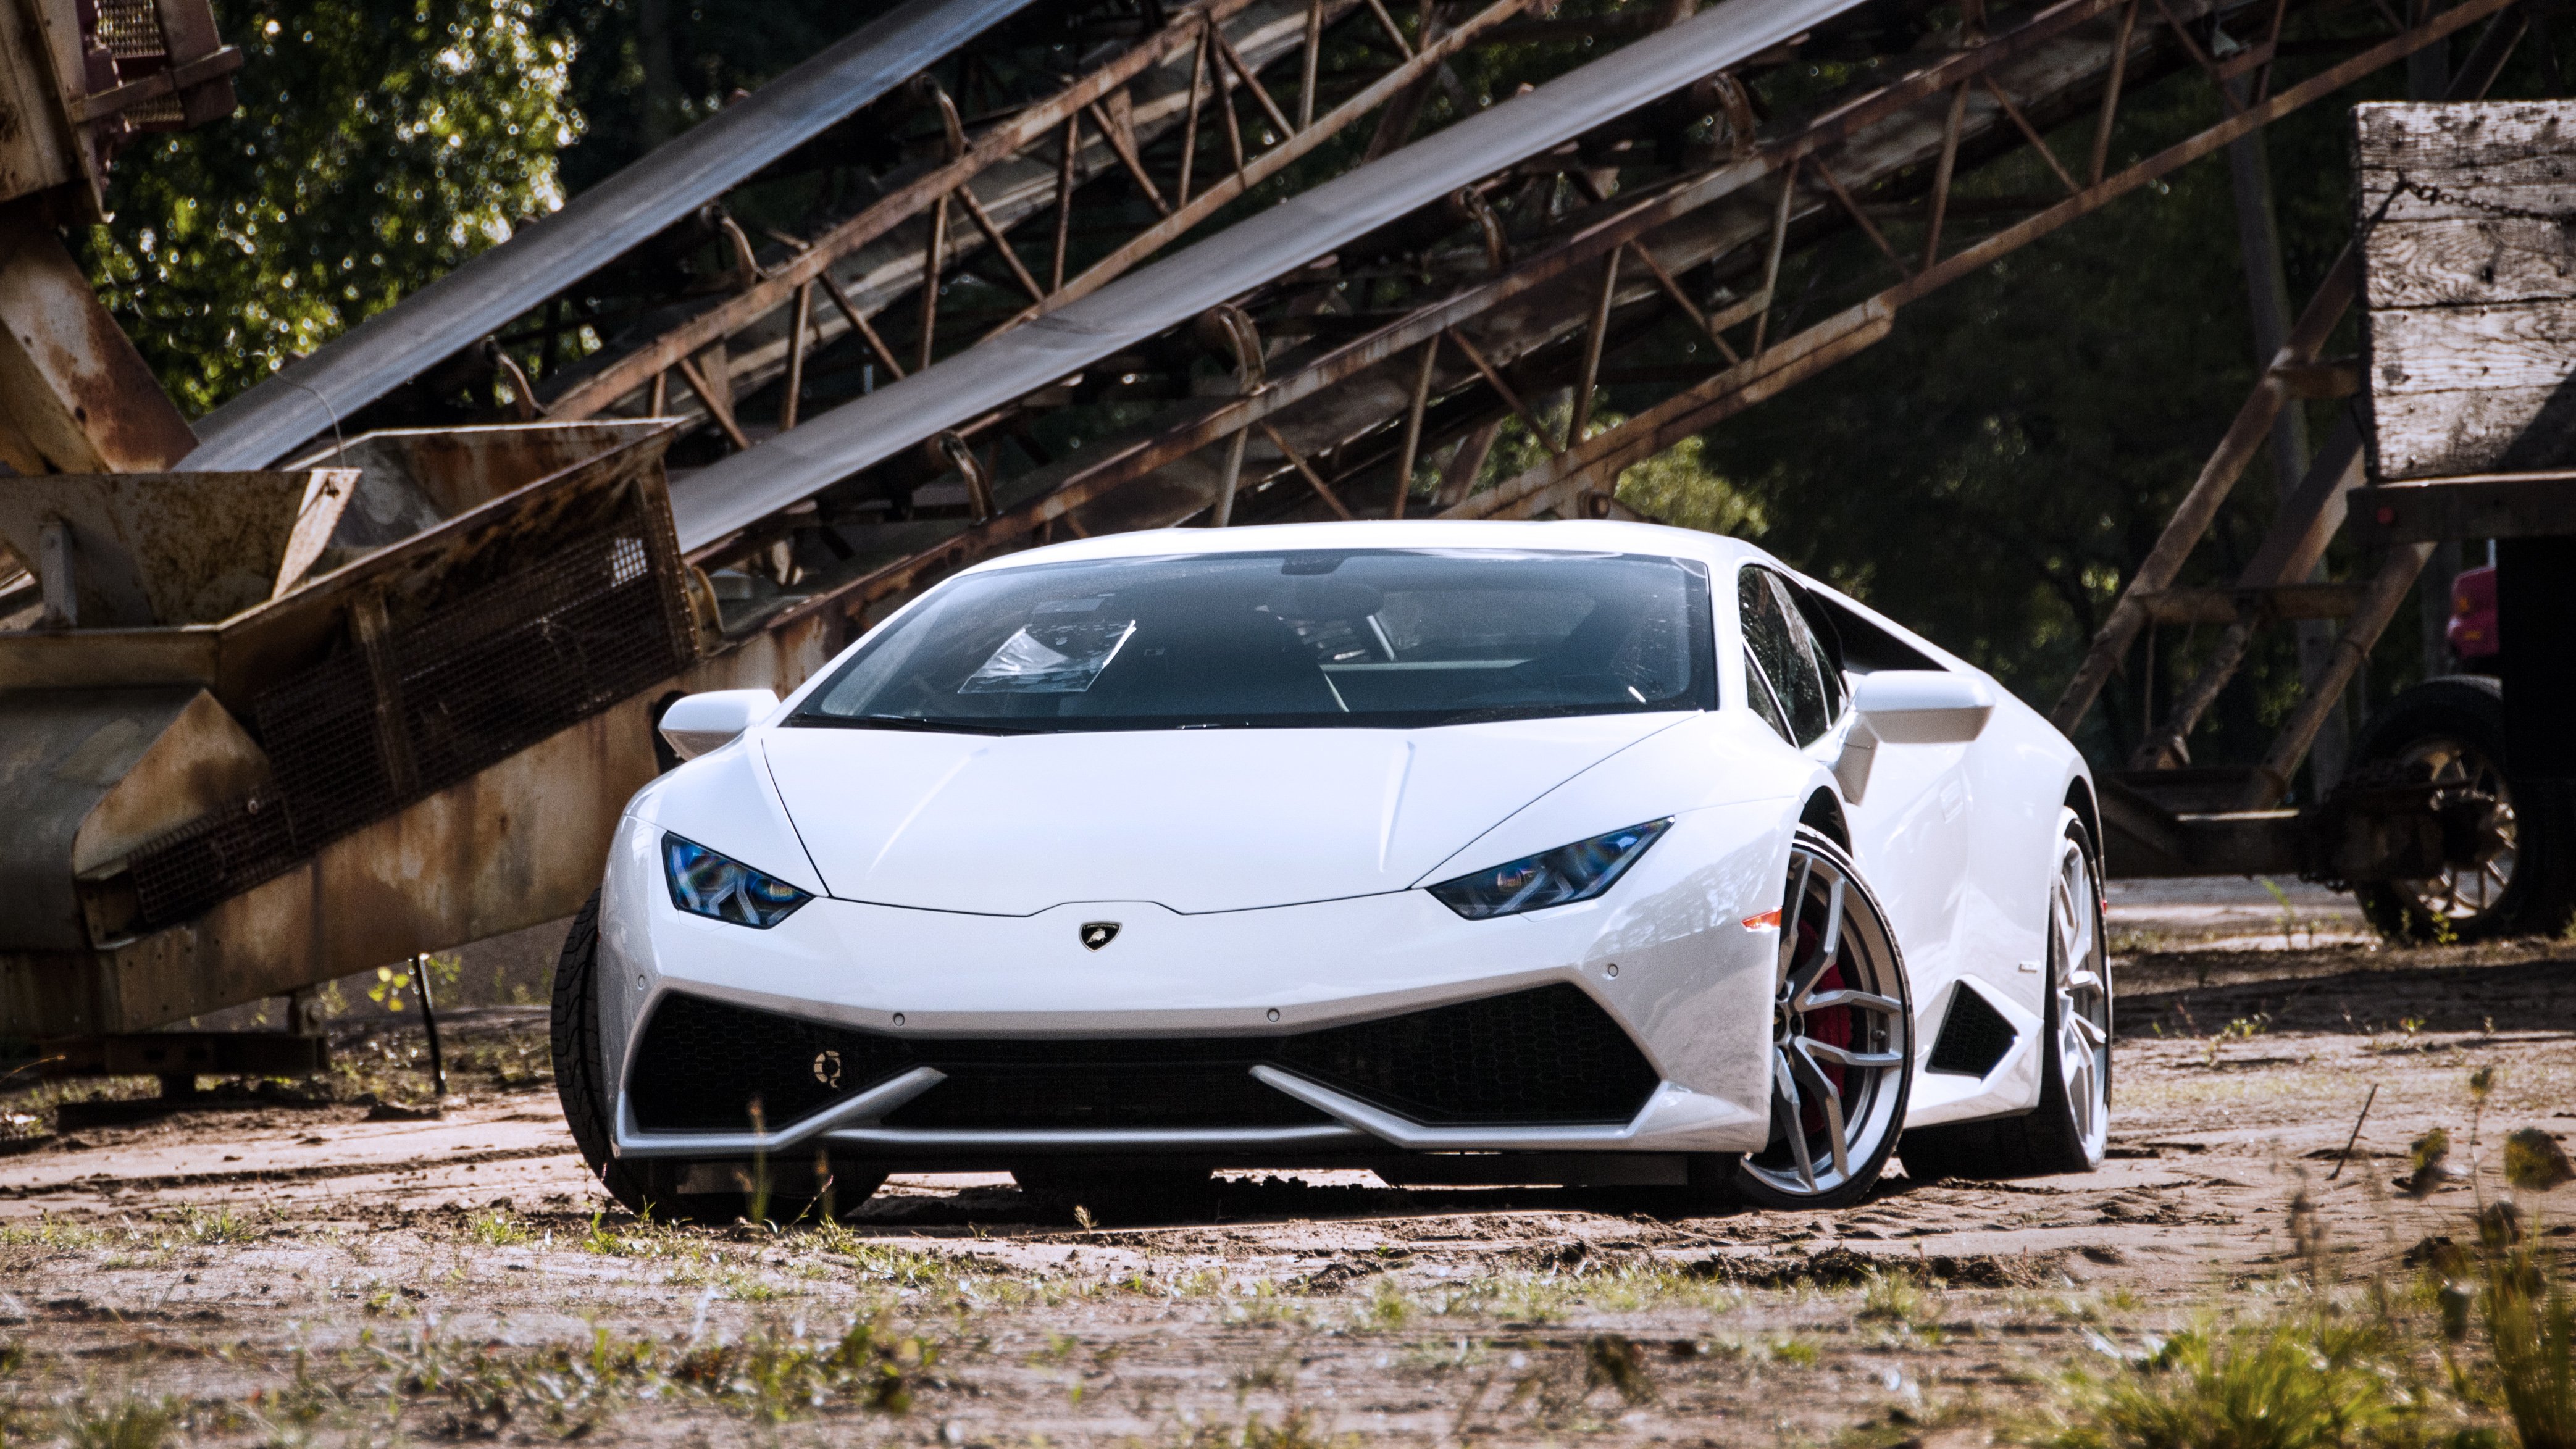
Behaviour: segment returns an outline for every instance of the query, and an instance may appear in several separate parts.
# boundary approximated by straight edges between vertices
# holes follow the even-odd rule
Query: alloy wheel
[[[2059,1074],[2076,1136],[2087,1162],[2099,1161],[2107,1141],[2109,1110],[2111,1000],[2099,911],[2100,898],[2083,842],[2070,835],[2061,838],[2058,866],[2052,885],[2052,953],[2055,957],[2055,1019]]]
[[[1846,863],[1802,840],[1792,847],[1782,923],[1772,1031],[1771,1142],[1742,1161],[1742,1173],[1771,1194],[1790,1200],[1825,1199],[1874,1178],[1900,1125],[1911,1054],[1911,1012],[1889,930]]]

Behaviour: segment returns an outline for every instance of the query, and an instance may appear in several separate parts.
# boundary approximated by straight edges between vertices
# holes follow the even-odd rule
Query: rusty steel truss
[[[2356,79],[2506,10],[2505,0],[2469,0],[2355,40],[2293,84],[2273,84],[2281,39],[2314,7],[2281,0],[2220,9],[2158,0],[2061,0],[1981,24],[1875,86],[1771,127],[1712,125],[1694,165],[1657,164],[1649,115],[1490,177],[1422,226],[1408,253],[1263,280],[1197,330],[1226,361],[1225,395],[1180,400],[1140,427],[1004,477],[994,461],[1040,432],[1047,413],[1115,395],[1132,374],[1082,375],[963,430],[949,452],[975,477],[973,495],[1020,500],[924,546],[830,578],[837,557],[911,530],[875,526],[884,487],[866,476],[694,554],[710,568],[739,563],[788,540],[821,576],[787,616],[830,609],[855,621],[975,558],[1076,532],[1209,521],[1398,515],[1422,506],[1452,517],[1517,517],[1606,509],[1619,471],[1871,345],[1908,303]],[[2251,83],[2221,119],[2115,170],[2108,166],[2138,88],[2181,71],[2198,71],[2218,93]],[[1596,397],[1623,353],[1677,324],[1708,342],[1710,363],[1658,401],[1618,420],[1596,416]],[[1772,295],[1785,256],[1855,233],[1869,244],[1834,257],[1864,295],[1803,326]],[[1548,455],[1537,467],[1469,495],[1484,447],[1502,418],[1514,418]],[[1966,193],[1961,183],[2034,159],[2058,195]],[[1749,121],[1744,79],[1721,74],[1690,101],[1717,114]],[[1392,308],[1346,301],[1401,268],[1431,278]],[[2249,35],[2213,60],[2211,31],[2231,25]],[[2070,161],[2048,132],[2089,128]],[[1438,481],[1422,475],[1444,449],[1449,461]],[[1553,393],[1569,399],[1545,417],[1537,401]]]

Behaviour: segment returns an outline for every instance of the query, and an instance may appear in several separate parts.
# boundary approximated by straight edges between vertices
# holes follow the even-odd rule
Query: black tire
[[[1065,1213],[1079,1207],[1096,1221],[1114,1223],[1189,1220],[1205,1216],[1213,1206],[1214,1186],[1210,1168],[1071,1159],[1014,1166],[1012,1176],[1024,1192]]]
[[[835,1157],[810,1166],[802,1159],[780,1162],[774,1172],[761,1163],[696,1164],[660,1159],[638,1161],[618,1158],[611,1152],[614,1093],[609,1082],[599,1033],[598,891],[594,891],[574,918],[557,962],[552,993],[550,1045],[559,1098],[568,1124],[588,1168],[613,1198],[632,1212],[673,1220],[723,1223],[756,1216],[778,1221],[846,1216],[866,1201],[885,1180],[886,1172]],[[750,1181],[770,1174],[784,1185],[776,1191],[686,1191],[702,1178]]]
[[[2114,1007],[2103,918],[2098,858],[2084,825],[2069,810],[2063,818],[2059,862],[2079,861],[2089,903],[2077,903],[2084,919],[2064,930],[2057,881],[2052,881],[2046,987],[2043,997],[2042,1085],[2037,1107],[2023,1115],[1907,1131],[1897,1151],[1909,1178],[1920,1182],[1948,1178],[1993,1180],[2090,1172],[2099,1168],[2106,1147],[2111,1078],[2109,1039]],[[2071,1091],[2065,1064],[2070,1003],[2076,1007],[2076,1020],[2092,1020],[2100,1043],[2091,1066],[2099,1073],[2098,1097],[2085,1085],[2080,1111],[2077,1092]],[[2100,984],[2097,1016],[2082,992],[2070,989],[2069,972],[2082,964],[2069,961],[2064,940],[2075,931],[2087,935]]]
[[[2472,880],[2464,869],[2426,882],[2369,882],[2354,888],[2355,901],[2372,926],[2393,942],[2422,943],[2444,940],[2470,942],[2523,934],[2554,934],[2566,927],[2576,908],[2576,835],[2568,798],[2557,784],[2516,779],[2506,771],[2504,710],[2500,682],[2484,675],[2440,677],[2403,692],[2371,722],[2358,751],[2361,764],[2391,766],[2433,759],[2470,776],[2485,772],[2501,784],[2512,817],[2514,838],[2509,858],[2485,864]]]
[[[1773,1144],[1733,1161],[1725,1191],[1751,1206],[1779,1210],[1834,1209],[1860,1202],[1872,1191],[1901,1134],[1913,1074],[1912,1001],[1896,939],[1883,910],[1847,853],[1821,832],[1802,825],[1795,836],[1789,879],[1784,883],[1782,1003],[1775,1003]],[[1894,1057],[1892,1062],[1838,1064],[1830,1100],[1839,1111],[1858,1101],[1858,1113],[1845,1111],[1839,1133],[1829,1117],[1821,1129],[1808,1126],[1804,1096],[1792,1101],[1779,1084],[1794,1049],[1805,1052],[1829,1046],[1864,1048],[1867,1057]],[[1841,878],[1844,920],[1829,932],[1842,943],[1834,958],[1804,953],[1802,925],[1819,917],[1831,898],[1830,881],[1811,874],[1821,869]],[[1820,959],[1830,959],[1841,983],[1828,989],[1811,970],[1808,986],[1797,987],[1795,976]],[[1692,1174],[1696,1197],[1707,1198],[1716,1163],[1697,1163]],[[1816,1157],[1840,1136],[1844,1168]],[[1868,1007],[1826,1004],[1854,995],[1879,1003]],[[1854,1071],[1875,1072],[1855,1088]],[[1840,1044],[1830,1042],[1829,1030],[1845,1036]],[[1823,1072],[1811,1057],[1808,1071]]]
[[[590,1172],[620,1204],[640,1215],[667,1194],[667,1184],[654,1182],[653,1164],[618,1160],[611,1151],[614,1095],[607,1081],[600,1036],[597,976],[599,891],[594,890],[574,917],[554,970],[549,1041],[558,1094],[569,1128]]]

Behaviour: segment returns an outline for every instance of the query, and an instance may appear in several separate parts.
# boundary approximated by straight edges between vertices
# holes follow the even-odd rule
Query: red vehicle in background
[[[2466,667],[2485,662],[2490,669],[2500,647],[2498,630],[2497,569],[2491,564],[2463,570],[2455,576],[2452,588],[2452,609],[2445,634],[2453,655]]]

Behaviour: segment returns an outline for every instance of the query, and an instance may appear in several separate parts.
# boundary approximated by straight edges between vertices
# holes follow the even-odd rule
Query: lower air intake
[[[628,1094],[638,1125],[649,1131],[687,1130],[752,1131],[755,1118],[773,1131],[914,1066],[905,1044],[888,1037],[680,994],[664,996],[646,1025],[628,1081]]]
[[[1426,1125],[1557,1125],[1626,1123],[1645,1105],[1659,1078],[1627,1035],[1580,988],[1558,985],[1343,1026],[1277,1037],[1027,1039],[896,1038],[677,994],[665,996],[645,1028],[627,1088],[639,1125],[647,1130],[748,1130],[757,1102],[760,1120],[773,1131],[915,1066],[934,1066],[947,1079],[888,1114],[889,1127],[952,1130],[1076,1130],[1084,1128],[1253,1128],[1328,1124],[1333,1119],[1259,1083],[1250,1068],[1269,1064]]]
[[[1426,1125],[1621,1124],[1635,1118],[1660,1080],[1628,1035],[1582,989],[1561,984],[1287,1037],[1279,1043],[1278,1062],[1291,1071]]]

